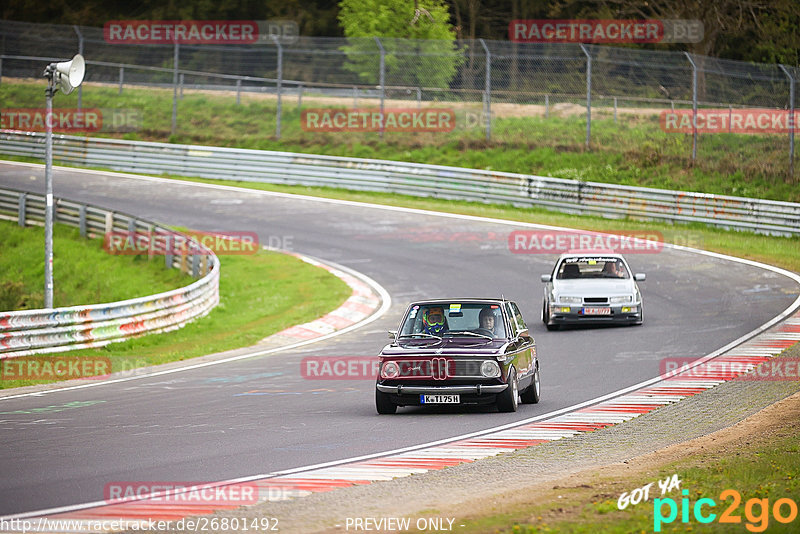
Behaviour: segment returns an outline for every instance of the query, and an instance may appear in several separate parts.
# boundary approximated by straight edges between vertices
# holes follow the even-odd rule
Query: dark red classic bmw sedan
[[[393,341],[381,351],[379,373],[376,386],[376,407],[379,414],[394,414],[398,406],[495,404],[501,412],[516,412],[520,399],[524,403],[538,403],[540,396],[539,363],[534,342],[516,303],[503,299],[440,299],[410,303],[398,330],[389,333]]]

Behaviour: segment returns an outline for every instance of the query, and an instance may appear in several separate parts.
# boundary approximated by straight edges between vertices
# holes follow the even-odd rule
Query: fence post
[[[124,76],[124,67],[120,66],[119,69],[119,86],[118,95],[122,95],[123,90]]]
[[[78,25],[73,25],[73,28],[76,33],[78,37],[78,53],[83,56],[84,54],[84,39]],[[78,100],[77,107],[79,111],[82,109],[82,93],[83,83],[78,88]]]
[[[479,40],[486,54],[485,91],[485,98],[484,96],[485,106],[484,108],[486,125],[485,124],[486,132],[486,140],[489,141],[491,137],[491,53],[484,41],[481,37]]]
[[[780,67],[790,80],[789,111],[790,114],[788,119],[789,139],[790,146],[789,149],[789,176],[790,180],[794,180],[794,143],[795,139],[794,132],[797,126],[796,122],[794,102],[795,100],[795,79],[783,64],[779,64]]]
[[[618,105],[617,98],[615,95],[614,100],[614,122],[616,125],[617,121],[617,111]]]
[[[4,58],[0,57],[0,83],[2,83],[2,69],[3,59]]]
[[[276,138],[280,140],[281,134],[282,101],[281,95],[282,89],[282,46],[276,35],[272,35],[272,38],[277,48],[277,79],[276,83],[277,99],[276,132]]]
[[[298,109],[302,109],[302,102],[304,87],[302,84],[298,84],[298,101],[297,105]]]
[[[692,75],[692,91],[693,113],[693,122],[692,120],[693,132],[692,161],[696,161],[697,149],[697,68],[695,63],[688,52],[684,52],[692,67],[693,74]]]
[[[384,121],[385,99],[385,50],[379,38],[376,35],[374,38],[380,50],[379,77],[379,82],[381,90],[380,103],[380,118],[381,124],[380,133],[380,137],[383,138],[384,132]]]
[[[582,43],[579,43],[580,47],[586,56],[587,60],[586,73],[586,84],[587,88],[586,103],[586,112],[587,124],[585,145],[587,149],[590,147],[591,127],[591,71],[592,63],[591,56]]]
[[[181,73],[179,77],[179,84],[180,88],[179,93],[179,98],[182,100],[184,97],[184,84],[185,74]]]
[[[420,109],[421,107],[421,88],[419,87],[416,88],[417,98],[417,109]]]
[[[177,110],[178,88],[178,75],[179,53],[179,44],[176,39],[174,42],[173,67],[173,104],[172,113],[171,134],[175,136],[177,124]]]
[[[236,106],[240,105],[241,84],[241,79],[237,79],[236,82]]]
[[[21,193],[19,197],[18,220],[18,224],[21,228],[26,226],[26,207],[27,193]]]
[[[546,94],[545,97],[545,117],[546,119],[549,118],[549,94]]]
[[[358,90],[357,86],[353,86],[353,101],[354,99],[353,107],[356,108],[357,108],[358,104]]]
[[[87,235],[86,209],[86,205],[82,203],[79,207],[79,229],[81,237],[86,237]]]

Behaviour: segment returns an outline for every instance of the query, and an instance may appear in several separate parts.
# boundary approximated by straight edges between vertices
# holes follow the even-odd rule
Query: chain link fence
[[[548,118],[556,106],[571,106],[573,114],[587,117],[585,146],[592,146],[592,113],[618,121],[618,112],[654,114],[667,110],[714,108],[731,109],[750,108],[795,111],[794,86],[800,75],[798,67],[741,62],[685,53],[593,45],[470,40],[452,42],[379,38],[344,38],[300,37],[293,44],[193,45],[182,44],[124,45],[106,43],[102,28],[0,21],[0,78],[40,78],[45,62],[65,59],[80,51],[88,62],[85,83],[115,84],[120,93],[132,85],[173,89],[172,134],[180,129],[178,102],[186,90],[234,91],[238,104],[243,94],[266,94],[277,100],[275,137],[281,138],[284,107],[291,101],[294,109],[323,104],[352,107],[415,107],[447,105],[480,118],[472,122],[490,140],[498,118],[534,113]],[[789,173],[793,177],[794,127],[790,121],[788,131],[780,133],[786,148]],[[694,128],[692,158],[697,158],[697,132]]]

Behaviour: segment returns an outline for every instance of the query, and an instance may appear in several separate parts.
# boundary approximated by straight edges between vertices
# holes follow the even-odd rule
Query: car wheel
[[[543,303],[542,316],[542,320],[545,325],[547,330],[550,331],[558,330],[559,325],[550,324],[549,305],[548,307],[546,299]]]
[[[497,404],[498,410],[501,412],[516,412],[518,407],[519,393],[517,375],[516,371],[512,366],[509,371],[509,376],[508,381],[509,387],[498,395]]]
[[[631,324],[633,325],[638,326],[642,326],[644,317],[643,310],[643,306],[640,305],[640,315],[638,319]]]
[[[521,397],[522,402],[528,404],[537,404],[540,400],[540,379],[539,368],[537,364],[531,384],[526,390],[522,392]]]
[[[389,395],[382,392],[376,389],[376,407],[378,414],[395,414],[397,409],[397,405],[390,400]]]

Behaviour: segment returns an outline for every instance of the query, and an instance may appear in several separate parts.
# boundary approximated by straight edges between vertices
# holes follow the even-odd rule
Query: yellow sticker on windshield
[[[595,260],[589,260],[588,263],[590,265],[596,265],[597,263],[597,261]]]

